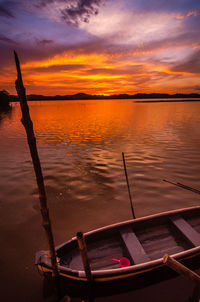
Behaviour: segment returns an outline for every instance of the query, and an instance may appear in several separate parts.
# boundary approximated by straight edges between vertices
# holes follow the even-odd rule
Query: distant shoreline
[[[118,99],[122,99],[149,100],[145,102],[156,102],[156,99],[160,99],[157,101],[160,102],[162,98],[164,103],[164,101],[189,101],[194,100],[199,101],[200,99],[200,94],[193,93],[189,94],[171,94],[173,95],[167,94],[154,93],[148,94],[138,93],[133,95],[125,94],[111,95],[107,96],[103,95],[93,95],[82,93],[76,93],[78,94],[70,95],[62,95],[64,96],[59,95],[53,96],[35,95],[31,94],[32,95],[27,95],[27,100],[30,101],[40,101],[61,100],[107,100]],[[18,101],[18,97],[16,96],[12,96],[10,101],[14,102]]]
[[[180,99],[176,98],[178,99],[163,99],[165,100],[159,99],[154,100],[150,99],[141,99],[133,100],[133,103],[138,103],[136,104],[143,103],[173,103],[178,102],[176,103],[187,102],[200,102],[200,99]],[[76,98],[78,99],[36,99],[27,99],[29,103],[30,102],[38,102],[43,101],[41,102],[62,101],[84,101],[95,100],[131,100],[130,98],[128,99],[115,98],[97,99],[93,98],[89,99],[80,99]],[[9,103],[19,103],[19,100],[14,100]]]
[[[200,102],[200,99],[170,99],[166,100],[140,100],[132,101],[135,103],[158,103],[173,102]]]
[[[87,99],[78,99],[80,98],[74,99],[28,99],[27,97],[27,101],[30,102],[38,102],[43,101],[41,102],[62,101],[78,101],[101,100],[134,100],[131,102],[139,104],[140,103],[173,103],[178,102],[176,103],[187,102],[200,102],[200,99],[169,99],[163,99],[165,100],[159,99],[143,99],[139,99],[135,100],[130,98],[129,99],[113,98],[103,98],[99,99],[95,98]],[[19,100],[15,99],[15,100],[10,101],[10,105],[12,103],[19,103]]]

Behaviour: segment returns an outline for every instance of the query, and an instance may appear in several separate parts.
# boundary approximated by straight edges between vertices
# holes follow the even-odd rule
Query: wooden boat
[[[191,269],[196,269],[200,267],[200,207],[194,207],[179,210],[175,210],[123,222],[104,227],[84,234],[87,247],[92,273],[94,280],[92,286],[95,297],[96,296],[110,295],[137,289],[177,275],[162,262],[163,255],[167,253]],[[67,293],[72,296],[86,297],[88,293],[87,281],[83,267],[76,237],[75,237],[56,248],[59,264],[58,268]],[[41,251],[36,253],[36,265],[47,277],[51,277],[52,269],[48,251]],[[112,261],[113,258],[119,259],[126,256],[130,261],[130,266],[120,268],[119,263]]]

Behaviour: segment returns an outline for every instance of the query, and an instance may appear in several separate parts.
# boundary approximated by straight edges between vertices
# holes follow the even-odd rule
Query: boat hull
[[[93,281],[92,286],[92,292],[95,297],[99,297],[108,296],[116,294],[120,294],[125,292],[132,291],[146,287],[178,276],[178,274],[165,265],[161,263],[160,264],[150,267],[149,268],[131,273],[123,274],[119,276],[101,278],[97,278]],[[77,297],[86,298],[89,296],[89,292],[90,288],[85,278],[73,278],[73,276],[68,275],[61,273],[60,276],[60,281],[63,295],[67,294],[71,297]],[[199,253],[192,255],[188,258],[179,260],[184,265],[192,270],[200,269],[200,251]],[[43,271],[44,275],[49,281],[52,280],[52,276],[51,272],[45,271],[44,267],[40,269]]]
[[[93,295],[96,297],[107,296],[140,289],[145,287],[177,276],[175,272],[165,265],[162,260],[165,253],[168,253],[181,263],[192,270],[200,269],[200,207],[193,207],[193,208],[171,211],[113,225],[86,233],[85,235],[92,272],[93,279],[92,286],[89,286],[83,267],[76,238],[75,238],[57,247],[57,254],[61,262],[58,266],[60,274],[61,287],[63,290],[63,294],[67,294],[72,297],[79,297],[84,298],[88,297],[90,288],[92,288]],[[51,280],[52,272],[51,262],[47,252],[43,251],[37,253],[36,258],[36,264],[39,270],[43,272],[45,277]],[[117,258],[115,253],[128,257],[131,261],[130,267],[120,268],[112,262],[112,258]],[[120,241],[116,234],[121,235]]]

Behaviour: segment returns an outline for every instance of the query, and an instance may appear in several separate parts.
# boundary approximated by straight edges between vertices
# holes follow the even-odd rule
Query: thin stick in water
[[[128,176],[127,172],[125,159],[124,152],[122,152],[123,163],[124,169],[125,174],[126,178],[127,185],[128,191],[130,202],[132,213],[133,219],[137,218],[135,216],[133,205],[131,194],[130,189],[129,183]]]
[[[177,186],[182,188],[193,192],[197,194],[200,194],[200,190],[196,189],[191,187],[178,182],[177,183],[163,179],[163,181]]]

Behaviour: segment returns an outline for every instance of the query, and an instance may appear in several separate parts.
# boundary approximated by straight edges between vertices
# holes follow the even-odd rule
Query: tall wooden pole
[[[85,272],[88,283],[88,292],[89,302],[94,302],[93,289],[92,287],[93,279],[92,275],[89,261],[87,253],[87,249],[84,236],[82,232],[78,232],[77,235],[77,239],[80,252],[83,264],[83,265]]]
[[[52,231],[51,223],[49,215],[49,211],[47,205],[46,191],[45,190],[44,181],[41,166],[37,149],[36,140],[34,133],[33,124],[29,112],[29,108],[27,102],[25,90],[22,79],[21,69],[20,68],[20,64],[17,53],[14,50],[14,54],[17,72],[17,79],[15,83],[18,96],[20,101],[20,105],[22,113],[22,117],[21,121],[25,129],[28,143],[31,155],[35,173],[39,193],[40,207],[42,218],[42,224],[45,230],[46,235],[48,242],[49,247],[52,266],[53,269],[52,276],[55,280],[57,285],[56,286],[58,294],[60,295],[60,291],[58,279],[59,273],[57,264],[55,247],[54,242]]]
[[[134,219],[136,218],[133,206],[132,198],[131,195],[129,183],[128,176],[127,172],[125,159],[124,152],[122,152],[122,156],[124,168],[125,175],[127,184],[128,191],[130,203],[132,212],[133,219]]]

